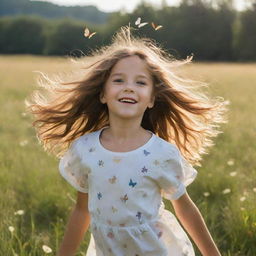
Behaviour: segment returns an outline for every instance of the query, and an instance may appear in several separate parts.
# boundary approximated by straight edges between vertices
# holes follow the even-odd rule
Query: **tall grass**
[[[0,56],[0,100],[1,104],[0,119],[0,213],[0,255],[34,256],[47,254],[41,247],[46,244],[52,251],[48,255],[54,255],[62,238],[67,220],[74,203],[75,192],[58,174],[58,162],[56,158],[45,153],[39,144],[31,124],[31,117],[25,113],[24,99],[35,89],[35,82],[37,75],[31,71],[38,70],[50,73],[66,71],[70,70],[70,64],[65,58],[58,58],[27,56]],[[256,126],[255,112],[256,108],[254,99],[256,94],[256,64],[208,63],[199,63],[187,67],[185,71],[190,76],[210,83],[210,91],[212,95],[222,96],[231,102],[229,116],[229,123],[223,126],[223,132],[215,141],[215,145],[204,158],[197,180],[188,189],[189,193],[200,209],[213,236],[224,256],[251,256],[256,255],[256,152],[255,144]],[[77,255],[85,255],[89,239],[89,231],[79,249]],[[167,208],[171,208],[170,203],[165,201]]]

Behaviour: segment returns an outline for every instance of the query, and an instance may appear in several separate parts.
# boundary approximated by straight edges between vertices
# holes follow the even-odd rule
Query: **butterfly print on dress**
[[[141,171],[143,173],[147,173],[148,171],[148,169],[144,166]]]
[[[98,194],[97,192],[97,196],[99,200],[102,198],[102,193],[100,191]]]
[[[137,182],[133,182],[132,179],[130,179],[129,186],[134,187],[136,186]]]
[[[150,152],[146,150],[143,150],[144,155],[147,156],[151,153]]]
[[[128,197],[126,193],[123,197],[120,197],[121,201],[125,203],[126,203],[126,202],[128,199]]]
[[[99,166],[104,167],[104,162],[101,160],[99,160],[98,163]]]

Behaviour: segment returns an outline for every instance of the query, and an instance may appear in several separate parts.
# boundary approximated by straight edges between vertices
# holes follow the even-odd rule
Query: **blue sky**
[[[141,0],[39,0],[42,1],[46,1],[61,5],[71,6],[74,5],[93,5],[97,6],[100,10],[108,12],[124,9],[129,12],[133,10]],[[239,10],[241,10],[245,8],[249,1],[247,0],[233,0],[235,4],[235,7]],[[170,5],[177,5],[179,4],[179,0],[166,0],[166,2]],[[152,3],[156,5],[160,5],[162,1],[160,0],[147,0],[146,2]]]

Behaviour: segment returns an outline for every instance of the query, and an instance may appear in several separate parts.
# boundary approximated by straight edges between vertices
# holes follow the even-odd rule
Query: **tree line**
[[[179,7],[170,7],[163,3],[159,9],[146,3],[139,4],[133,13],[116,12],[109,15],[108,20],[105,24],[89,24],[84,22],[68,19],[49,20],[35,16],[4,17],[0,19],[0,54],[22,54],[57,55],[73,55],[78,56],[82,54],[88,54],[94,49],[109,43],[111,38],[120,27],[129,24],[134,28],[134,34],[151,38],[166,49],[177,58],[184,58],[189,55],[194,54],[196,60],[227,61],[256,61],[256,5],[242,12],[236,11],[225,1],[215,7],[202,0],[183,0]],[[85,26],[89,28],[90,32],[98,32],[90,38],[84,36],[84,32]],[[135,23],[138,17],[141,17],[141,23],[148,22],[148,24],[139,28]],[[155,31],[157,25],[161,25],[163,27]]]

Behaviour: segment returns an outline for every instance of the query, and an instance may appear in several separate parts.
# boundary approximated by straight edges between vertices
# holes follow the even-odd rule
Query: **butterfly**
[[[139,16],[138,18],[135,22],[135,25],[139,26],[137,27],[139,28],[144,26],[148,24],[148,22],[141,23],[141,19]]]
[[[136,187],[134,186],[138,183],[137,182],[133,182],[132,179],[130,179],[129,186]]]
[[[114,238],[114,236],[113,232],[109,231],[111,232],[108,232],[107,236],[112,239]]]
[[[142,213],[138,211],[136,215],[136,216],[140,221]]]
[[[143,152],[145,156],[149,155],[151,153],[145,150]]]
[[[156,160],[152,163],[157,166],[158,165],[161,163],[157,160]]]
[[[121,201],[125,203],[128,199],[128,197],[126,193],[123,197],[120,197],[120,199],[123,200]]]
[[[93,148],[92,146],[89,150],[89,152],[94,152],[95,150],[94,146]]]
[[[116,208],[112,206],[112,212],[114,213],[118,211],[117,208]]]
[[[147,173],[148,169],[144,166],[141,171],[143,173]]]
[[[90,32],[90,30],[86,27],[84,31],[84,36],[90,39],[90,38],[96,34],[96,32]]]
[[[151,24],[154,29],[154,30],[158,30],[162,28],[164,26],[160,25],[156,25],[153,21]]]
[[[103,167],[104,166],[104,162],[101,160],[99,160],[98,163],[98,165]]]
[[[115,163],[119,163],[121,160],[121,158],[115,157],[114,156],[113,160]]]
[[[114,184],[115,183],[117,178],[116,177],[116,176],[111,177],[113,178],[109,178],[109,182],[112,184]]]
[[[98,194],[97,192],[97,196],[99,200],[102,198],[102,193],[100,191]]]

